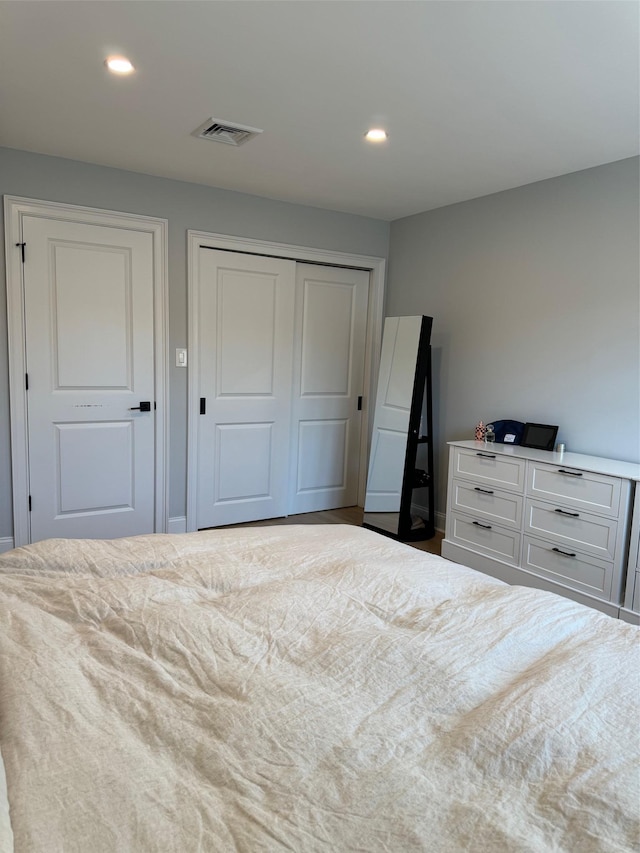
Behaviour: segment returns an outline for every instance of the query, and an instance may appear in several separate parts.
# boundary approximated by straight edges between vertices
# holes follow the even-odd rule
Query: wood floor
[[[289,524],[348,524],[361,527],[363,515],[363,508],[356,506],[339,509],[310,513],[294,515],[286,517],[259,521],[236,525],[232,525],[229,527],[253,527]],[[436,531],[435,536],[429,540],[407,543],[416,548],[435,554],[440,555],[443,535],[441,531]]]

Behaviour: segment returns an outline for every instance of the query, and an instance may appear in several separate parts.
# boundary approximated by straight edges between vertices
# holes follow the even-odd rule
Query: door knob
[[[136,407],[130,407],[129,411],[134,411],[149,412],[151,409],[151,405],[150,401],[143,401]]]

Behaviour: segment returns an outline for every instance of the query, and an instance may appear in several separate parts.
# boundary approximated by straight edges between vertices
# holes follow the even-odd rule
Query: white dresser
[[[512,583],[537,587],[564,595],[612,615],[634,620],[633,592],[628,591],[638,578],[635,606],[637,611],[640,597],[640,569],[637,565],[639,518],[635,526],[635,556],[628,544],[635,484],[640,478],[640,465],[573,453],[558,453],[507,445],[470,441],[450,442],[450,453],[446,531],[442,546],[442,556]]]

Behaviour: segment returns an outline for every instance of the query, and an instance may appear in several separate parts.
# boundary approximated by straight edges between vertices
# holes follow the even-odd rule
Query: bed
[[[550,593],[509,585],[363,529],[339,525],[288,525],[106,541],[49,540],[0,555],[0,785],[0,845],[17,853],[125,853],[213,851],[367,851],[509,851],[632,851],[640,844],[638,629]]]

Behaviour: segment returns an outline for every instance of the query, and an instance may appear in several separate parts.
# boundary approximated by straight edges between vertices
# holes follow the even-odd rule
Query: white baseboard
[[[14,549],[14,541],[13,537],[0,537],[0,553],[2,553]]]
[[[437,531],[444,533],[446,528],[446,514],[442,512],[435,512],[434,516],[435,523],[435,527]]]
[[[619,618],[626,622],[636,625],[640,625],[640,614],[630,610],[624,607],[621,607],[619,613]]]
[[[178,517],[168,518],[167,533],[173,534],[186,533],[187,525],[186,516],[182,516]]]

